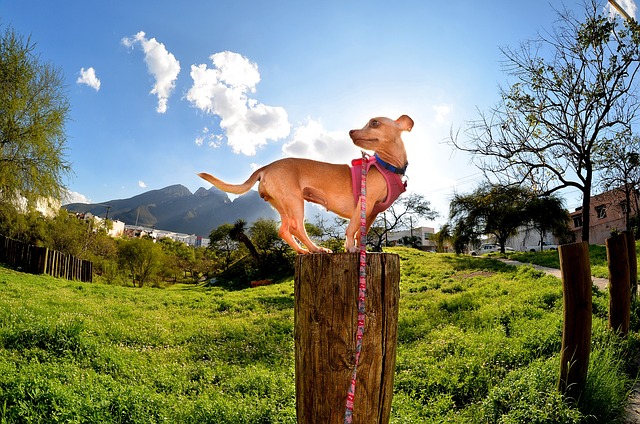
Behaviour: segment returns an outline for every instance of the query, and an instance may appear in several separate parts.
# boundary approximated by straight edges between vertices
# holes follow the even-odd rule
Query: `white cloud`
[[[155,79],[155,84],[150,93],[155,94],[158,98],[158,105],[156,109],[158,113],[165,113],[167,109],[167,102],[175,87],[175,82],[180,71],[180,64],[173,54],[167,51],[164,44],[157,42],[155,38],[147,39],[144,32],[140,31],[135,36],[122,39],[122,44],[132,49],[137,43],[141,46],[145,55],[145,61],[149,72]]]
[[[284,145],[282,149],[285,156],[299,157],[335,163],[348,163],[353,159],[360,157],[359,148],[355,147],[347,131],[327,131],[320,122],[308,118],[306,124],[296,128],[290,141]]]
[[[637,8],[633,0],[617,0],[618,5],[628,14],[635,19],[636,13]],[[609,12],[611,16],[616,15],[614,14],[619,13],[611,3],[608,3],[609,8]]]
[[[66,194],[62,200],[62,204],[81,203],[87,204],[91,203],[91,199],[90,199],[84,195],[77,192],[69,191],[67,191]]]
[[[98,91],[99,91],[101,83],[97,77],[94,69],[95,68],[91,67],[85,70],[85,68],[81,68],[80,72],[80,76],[77,78],[76,83],[80,84],[84,84]]]
[[[138,186],[141,188],[146,188],[147,186],[145,182],[140,180],[138,182]]]
[[[450,105],[437,105],[432,107],[435,113],[435,120],[437,124],[448,124],[450,123],[452,108]]]
[[[211,133],[208,127],[204,127],[201,134],[197,136],[195,142],[197,146],[202,146],[206,142],[208,146],[216,148],[221,146],[224,136],[217,134]]]
[[[257,65],[246,58],[237,53],[227,51],[214,54],[210,58],[214,66],[210,68],[205,64],[191,66],[191,74],[193,85],[188,92],[186,98],[197,108],[207,113],[221,117],[220,126],[226,136],[228,145],[237,153],[253,156],[258,148],[266,144],[268,140],[276,140],[286,137],[290,132],[288,116],[284,108],[265,105],[254,99],[248,97],[248,93],[254,93],[260,77]]]

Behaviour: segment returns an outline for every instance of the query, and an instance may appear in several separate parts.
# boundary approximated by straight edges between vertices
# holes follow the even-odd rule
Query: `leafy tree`
[[[549,232],[557,236],[562,240],[569,241],[569,225],[570,217],[564,205],[564,201],[558,196],[553,194],[549,195],[533,197],[527,204],[524,214],[537,232],[539,236],[539,245],[541,252],[543,249],[543,243],[545,235]]]
[[[234,225],[225,224],[212,231],[210,235],[210,244],[208,250],[224,258],[224,266],[221,266],[222,272],[216,274],[216,278],[223,282],[235,287],[240,287],[253,280],[270,278],[274,279],[293,274],[293,259],[295,255],[292,249],[278,236],[278,223],[270,219],[259,219],[248,228],[245,221],[239,219]],[[244,245],[249,251],[251,255],[236,256],[240,244]],[[238,259],[233,262],[234,257]]]
[[[95,242],[100,233],[106,234],[105,228],[99,228],[94,220],[86,220],[78,218],[75,214],[69,212],[61,207],[57,215],[47,221],[48,230],[44,242],[47,247],[65,253],[84,259],[88,259],[90,249]]]
[[[11,205],[0,202],[0,233],[8,237],[27,243],[38,246],[45,246],[44,240],[47,238],[47,225],[45,217],[39,211],[32,209],[22,212]]]
[[[276,221],[272,219],[264,219],[262,218],[255,221],[251,226],[249,230],[250,238],[256,248],[260,250],[264,256],[268,251],[283,251],[288,249],[290,247],[278,236],[278,225]]]
[[[530,193],[519,187],[511,186],[503,186],[492,184],[486,184],[477,188],[473,193],[465,195],[456,194],[450,204],[450,219],[455,225],[458,241],[470,241],[477,238],[481,235],[491,234],[495,237],[502,253],[505,253],[505,244],[508,238],[516,234],[518,228],[528,221],[528,216],[524,212],[530,199]]]
[[[406,246],[414,248],[418,248],[422,246],[422,243],[419,237],[415,236],[405,236],[401,238],[401,245]]]
[[[259,262],[261,259],[261,257],[252,241],[245,232],[247,223],[243,220],[239,218],[234,224],[229,233],[229,236],[234,240],[242,243],[246,246],[254,260]]]
[[[208,249],[223,258],[223,269],[227,271],[232,262],[233,254],[238,251],[238,242],[231,238],[230,235],[234,225],[228,224],[224,224],[211,231],[209,236],[210,242]]]
[[[261,255],[263,259],[258,265],[258,269],[253,275],[258,278],[280,278],[287,275],[291,275],[294,270],[293,260],[295,255],[290,246],[281,239],[278,234],[278,223],[272,219],[259,219],[249,228],[249,233],[255,246],[262,251]]]
[[[453,233],[451,238],[453,243],[454,253],[459,254],[464,253],[468,245],[473,244],[477,244],[479,241],[479,234],[475,233],[471,227],[466,227],[463,222],[459,222],[453,226]]]
[[[205,276],[209,276],[213,274],[213,271],[216,267],[215,255],[210,249],[203,247],[198,247],[194,249],[195,259],[192,271],[192,275]]]
[[[0,36],[0,170],[0,202],[15,205],[21,197],[27,200],[27,205],[32,206],[43,199],[61,199],[64,189],[63,178],[71,173],[71,167],[64,154],[66,141],[65,128],[70,106],[64,87],[64,79],[61,71],[50,64],[42,62],[35,52],[35,46],[30,39],[25,39],[9,27]]]
[[[576,188],[582,192],[583,227],[582,240],[589,241],[589,214],[591,193],[595,175],[600,171],[601,157],[618,133],[629,131],[639,106],[636,76],[640,67],[640,37],[637,23],[612,19],[606,15],[599,1],[591,0],[585,7],[585,16],[582,21],[568,11],[558,12],[559,18],[553,32],[538,35],[535,39],[523,43],[517,48],[502,48],[506,72],[516,80],[509,87],[500,89],[501,100],[496,107],[468,125],[466,141],[460,141],[452,133],[451,142],[459,149],[472,153],[475,163],[485,172],[495,175],[502,183],[527,184],[541,193],[549,194],[564,188]]]
[[[162,248],[148,238],[134,238],[129,240],[122,240],[119,246],[118,255],[121,266],[128,270],[131,276],[134,287],[138,284],[141,288],[146,282],[150,281],[159,270],[162,262]]]
[[[429,220],[437,217],[438,213],[430,208],[430,203],[422,194],[412,193],[402,197],[388,208],[385,212],[379,214],[371,227],[367,236],[368,242],[374,251],[382,251],[382,246],[388,233],[402,229],[413,227],[413,222],[417,222],[421,219]]]
[[[451,224],[444,224],[438,232],[433,235],[433,239],[436,244],[436,251],[439,253],[443,253],[445,250],[445,242],[452,241],[453,237],[451,233],[452,229]]]
[[[164,253],[164,263],[165,269],[169,274],[173,273],[174,279],[177,279],[176,272],[184,273],[185,279],[193,267],[195,260],[195,252],[194,248],[182,242],[174,240],[168,237],[164,237],[158,241]]]

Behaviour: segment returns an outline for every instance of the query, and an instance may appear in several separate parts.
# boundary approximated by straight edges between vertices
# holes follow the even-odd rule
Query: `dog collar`
[[[384,168],[396,174],[403,175],[404,175],[408,166],[407,162],[403,168],[398,168],[384,161],[376,154],[374,154],[374,156],[377,162]]]

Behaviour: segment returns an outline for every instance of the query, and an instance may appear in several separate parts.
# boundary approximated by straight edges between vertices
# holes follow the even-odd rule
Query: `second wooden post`
[[[609,274],[609,327],[625,336],[629,333],[631,289],[627,237],[624,233],[605,239]]]

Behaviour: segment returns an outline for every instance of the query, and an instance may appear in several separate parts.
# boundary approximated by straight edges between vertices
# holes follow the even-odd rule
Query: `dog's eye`
[[[370,126],[375,128],[376,127],[379,125],[379,121],[375,120],[371,120],[370,125]]]

